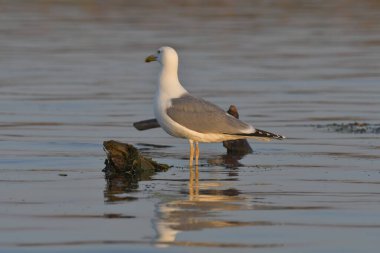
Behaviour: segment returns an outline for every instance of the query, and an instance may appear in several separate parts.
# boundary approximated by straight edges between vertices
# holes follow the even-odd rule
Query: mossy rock
[[[107,155],[107,158],[105,162],[106,166],[104,170],[107,174],[118,173],[123,173],[131,175],[137,177],[138,180],[146,180],[148,179],[157,172],[162,172],[168,170],[170,166],[166,164],[161,164],[154,161],[150,158],[143,156],[139,151],[139,150],[132,145],[112,140],[104,141],[103,144],[104,149]]]

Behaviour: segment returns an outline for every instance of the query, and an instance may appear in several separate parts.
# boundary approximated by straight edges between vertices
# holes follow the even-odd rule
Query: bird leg
[[[195,142],[195,164],[198,165],[198,161],[200,152],[198,142]]]
[[[199,196],[199,172],[198,163],[195,167],[195,194],[198,199]]]
[[[189,181],[189,199],[192,200],[193,200],[194,192],[194,173],[193,166],[190,166],[189,169],[190,174]]]
[[[192,166],[190,166],[189,171],[190,171],[189,184],[189,200],[192,201],[198,201],[199,199],[199,174],[198,165],[195,165],[195,173],[194,171],[194,167]]]
[[[194,151],[194,141],[189,139],[190,148],[190,152],[189,165],[191,166],[193,165]]]

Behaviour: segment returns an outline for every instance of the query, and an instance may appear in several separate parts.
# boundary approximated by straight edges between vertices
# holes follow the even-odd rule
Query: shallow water
[[[0,249],[12,252],[27,251],[105,251],[120,252],[128,249],[140,252],[160,251],[165,252],[253,252],[376,252],[380,244],[380,139],[378,134],[338,133],[312,127],[332,123],[348,123],[356,121],[378,124],[380,120],[380,6],[378,1],[254,1],[241,1],[238,7],[232,0],[205,5],[200,1],[178,4],[173,1],[139,1],[135,3],[119,1],[0,1]],[[166,43],[178,49],[181,59],[180,73],[182,82],[188,90],[227,109],[230,104],[237,104],[242,120],[254,123],[256,127],[286,135],[288,139],[280,142],[264,143],[250,142],[255,153],[241,157],[227,157],[221,144],[201,144],[201,164],[198,177],[187,165],[188,143],[184,140],[171,138],[160,129],[138,132],[131,123],[153,117],[152,104],[158,64],[144,64],[144,58]],[[136,190],[123,180],[106,182],[102,171],[105,155],[100,144],[109,138],[134,144],[155,160],[175,166],[167,172],[158,174],[151,181],[141,181]]]

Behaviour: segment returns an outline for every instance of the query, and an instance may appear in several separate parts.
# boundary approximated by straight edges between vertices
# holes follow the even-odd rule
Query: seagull
[[[262,141],[269,141],[273,139],[281,140],[285,138],[284,136],[261,130],[230,115],[221,108],[216,105],[201,98],[191,95],[181,84],[178,77],[178,68],[179,58],[177,52],[171,47],[165,46],[158,49],[156,53],[147,57],[144,62],[149,62],[156,61],[160,63],[161,67],[158,80],[158,86],[154,100],[154,114],[160,126],[170,135],[175,137],[188,139],[190,146],[190,154],[189,163],[192,167],[195,152],[195,163],[198,164],[199,154],[199,142],[220,142],[230,140],[253,138]]]

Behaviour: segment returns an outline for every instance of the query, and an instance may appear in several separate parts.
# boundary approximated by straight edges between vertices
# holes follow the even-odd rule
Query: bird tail
[[[236,134],[236,135],[248,138],[252,138],[257,139],[263,141],[270,141],[274,139],[281,140],[287,138],[284,136],[280,135],[269,132],[263,130],[257,129],[255,129],[255,131],[251,133],[246,133],[248,134],[242,133]]]

